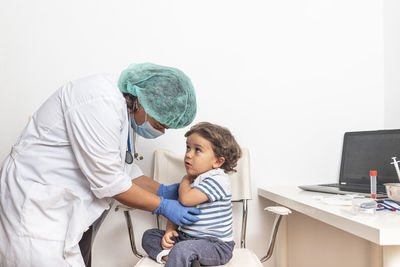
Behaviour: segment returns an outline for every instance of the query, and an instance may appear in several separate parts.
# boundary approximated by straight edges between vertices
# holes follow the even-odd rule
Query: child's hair
[[[236,172],[235,168],[237,165],[238,160],[241,156],[242,152],[240,147],[231,133],[227,128],[207,122],[200,122],[191,127],[189,131],[185,133],[185,137],[188,137],[193,134],[196,133],[211,142],[213,151],[216,157],[224,157],[225,161],[221,167],[226,173],[232,172]]]

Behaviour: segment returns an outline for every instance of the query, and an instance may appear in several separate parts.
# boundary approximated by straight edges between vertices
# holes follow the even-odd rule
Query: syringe
[[[395,168],[400,182],[400,170],[398,164],[399,161],[396,160],[396,157],[392,157],[393,161],[391,164],[392,164],[396,167]]]

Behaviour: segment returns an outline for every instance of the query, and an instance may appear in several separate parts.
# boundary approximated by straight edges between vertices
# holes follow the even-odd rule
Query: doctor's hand
[[[193,215],[201,214],[200,210],[193,207],[186,207],[180,204],[178,201],[174,200],[165,199],[161,196],[161,202],[158,208],[152,212],[154,213],[163,215],[175,224],[181,226],[186,225],[190,225],[199,220],[199,218]]]
[[[176,183],[168,186],[163,185],[165,184],[160,184],[157,195],[166,199],[170,199],[177,200],[179,196],[178,192],[180,183]]]

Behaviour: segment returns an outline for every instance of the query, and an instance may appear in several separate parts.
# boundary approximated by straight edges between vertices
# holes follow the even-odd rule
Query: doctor
[[[82,255],[86,248],[90,252],[91,236],[87,244],[79,244],[84,232],[98,226],[103,212],[109,208],[113,199],[129,206],[149,211],[163,215],[178,225],[194,223],[198,219],[195,215],[199,213],[198,209],[184,207],[177,202],[177,185],[167,186],[161,185],[143,174],[133,161],[135,152],[131,145],[135,142],[135,134],[130,130],[132,126],[134,132],[146,138],[156,138],[164,133],[165,129],[185,127],[193,121],[196,113],[196,102],[194,90],[188,77],[177,69],[148,63],[132,65],[120,75],[119,80],[110,75],[97,75],[72,81],[64,85],[49,98],[33,116],[9,154],[2,164],[0,172],[0,266],[14,267],[29,266],[53,267],[70,266],[85,266]]]

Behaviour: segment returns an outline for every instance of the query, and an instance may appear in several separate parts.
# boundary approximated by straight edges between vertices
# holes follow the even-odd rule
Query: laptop
[[[394,166],[392,157],[397,157],[397,160],[400,160],[400,129],[397,130],[362,131],[356,132],[346,132],[344,136],[341,162],[339,183],[328,184],[310,185],[299,186],[302,190],[339,194],[357,194],[365,196],[370,196],[370,181],[369,170],[377,170],[377,198],[386,198],[387,196],[384,183],[400,183]]]

